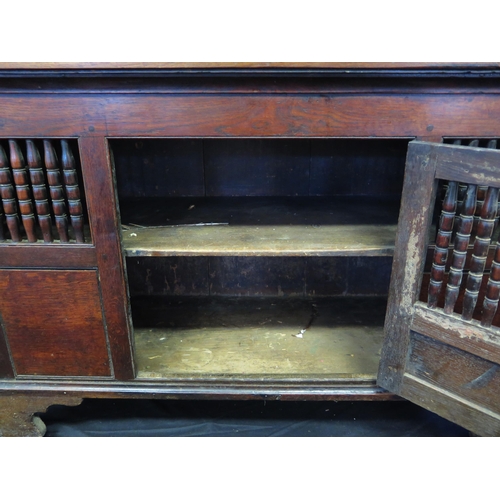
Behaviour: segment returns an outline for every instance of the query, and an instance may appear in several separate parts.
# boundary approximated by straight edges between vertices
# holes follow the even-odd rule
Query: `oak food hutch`
[[[481,435],[500,434],[499,363],[495,292],[499,280],[496,256],[499,163],[496,139],[500,137],[500,67],[496,64],[336,64],[332,63],[138,64],[1,64],[0,73],[0,434],[43,434],[43,423],[32,415],[55,403],[76,405],[83,398],[189,398],[352,399],[379,400],[405,397]],[[446,288],[456,282],[456,297],[450,309]],[[492,312],[489,323],[481,316],[485,295]],[[461,305],[478,293],[477,308]],[[455,237],[466,233],[469,237],[459,249]]]

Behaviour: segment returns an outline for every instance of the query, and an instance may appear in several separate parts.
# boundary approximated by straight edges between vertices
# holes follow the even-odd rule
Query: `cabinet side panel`
[[[100,300],[100,295],[96,271],[45,271],[1,270],[0,275],[0,306],[5,330],[17,375],[52,376],[110,376],[111,372]]]

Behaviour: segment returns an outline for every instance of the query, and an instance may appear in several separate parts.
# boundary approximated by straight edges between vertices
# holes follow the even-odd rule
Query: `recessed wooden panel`
[[[488,410],[500,414],[500,403],[497,396],[500,388],[500,366],[496,364],[454,347],[412,332],[410,343],[410,355],[407,367],[408,373],[446,390]]]
[[[0,270],[0,313],[17,375],[60,376],[111,376],[111,371],[96,271],[46,271]]]

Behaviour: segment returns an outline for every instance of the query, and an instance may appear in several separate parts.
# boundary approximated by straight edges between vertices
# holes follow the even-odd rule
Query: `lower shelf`
[[[243,378],[256,379],[269,378],[303,380],[344,380],[375,381],[383,335],[386,298],[323,298],[319,299],[251,298],[186,297],[166,300],[150,297],[140,297],[132,300],[135,335],[137,378]]]

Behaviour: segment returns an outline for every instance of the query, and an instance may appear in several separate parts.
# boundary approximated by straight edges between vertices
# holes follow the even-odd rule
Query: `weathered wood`
[[[489,186],[495,188],[500,188],[500,182],[497,175],[500,160],[500,151],[495,149],[477,148],[466,146],[456,146],[442,145],[443,149],[440,148],[439,161],[436,167],[436,177],[443,179],[453,179],[459,182],[470,184],[475,184],[481,186]]]
[[[154,300],[155,308],[146,313],[143,309],[145,299],[134,301],[139,315],[136,320],[135,343],[139,378],[162,378],[194,376],[254,377],[277,375],[291,378],[374,379],[378,364],[381,339],[385,299],[321,299],[315,300],[244,298],[207,298],[201,299],[184,298],[168,300]],[[295,336],[304,328],[302,338]]]
[[[192,256],[196,255],[241,256],[324,256],[359,255],[392,256],[397,216],[397,203],[367,198],[302,197],[294,198],[236,197],[234,198],[174,199],[150,200],[148,204],[139,200],[128,205],[122,204],[122,221],[127,225],[123,233],[123,242],[127,256]]]
[[[65,376],[110,377],[112,373],[109,358],[105,327],[101,308],[99,287],[96,271],[8,270],[0,270],[0,307],[3,325],[17,376]]]
[[[456,348],[417,334],[412,334],[411,346],[408,365],[408,374],[415,376],[480,406],[489,411],[500,414],[500,401],[496,398],[500,384],[500,365]]]
[[[479,321],[475,320],[468,322],[462,321],[460,316],[456,314],[448,315],[439,309],[432,310],[420,303],[415,303],[415,312],[411,324],[412,330],[462,350],[470,352],[478,356],[496,363],[500,363],[500,340],[498,336],[499,329],[481,327]]]
[[[50,396],[26,395],[21,393],[13,395],[0,393],[0,437],[40,437],[44,435],[46,431],[46,427],[41,418],[34,413],[43,413],[52,405],[56,404],[60,405],[75,406],[80,405],[83,399],[76,397],[72,397],[55,394]]]
[[[393,252],[395,236],[395,226],[372,226],[368,225],[350,226],[324,226],[320,227],[304,226],[240,226],[219,225],[213,226],[158,228],[132,228],[122,233],[126,256],[290,256],[390,256]]]
[[[500,436],[500,406],[496,399],[498,392],[497,370],[500,359],[499,329],[495,327],[486,328],[473,318],[476,300],[470,301],[470,296],[478,297],[482,289],[487,289],[484,271],[487,258],[491,252],[490,241],[498,204],[498,188],[489,187],[483,205],[469,268],[467,284],[462,307],[459,296],[454,310],[462,309],[462,316],[441,309],[443,297],[436,297],[432,308],[422,303],[415,303],[414,288],[420,289],[423,267],[422,263],[427,249],[421,243],[426,240],[431,221],[429,216],[414,239],[401,242],[401,249],[396,242],[391,290],[396,287],[398,291],[389,297],[386,337],[384,343],[378,381],[381,385],[479,434]],[[452,182],[469,182],[474,178],[476,184],[483,180],[485,159],[498,152],[488,149],[426,144],[415,142],[409,145],[407,176],[420,180],[422,185],[436,184],[439,177]],[[415,213],[433,209],[434,201],[415,191],[410,194],[410,203],[403,202],[399,227],[413,224]],[[469,216],[459,226],[461,232],[465,226],[465,236],[459,232],[455,245],[459,253],[454,260],[457,268],[463,268],[466,260],[464,252],[467,248],[474,204],[465,198],[463,205]],[[454,278],[453,273],[446,275],[444,266],[447,260],[444,255],[440,261],[443,281]],[[414,159],[425,146],[428,151],[419,168]],[[401,300],[408,307],[406,317],[401,314]],[[395,305],[398,316],[394,322],[389,319]],[[399,366],[394,361],[393,346],[397,347]],[[488,164],[492,178],[499,175],[492,166]],[[448,233],[452,230],[450,217],[446,220]],[[403,264],[406,271],[402,277],[398,269]],[[398,294],[411,294],[396,302]],[[437,247],[442,247],[439,241],[443,237],[438,232]],[[407,257],[411,256],[402,264],[397,261],[402,257]],[[450,200],[445,199],[445,212],[449,212],[446,206]],[[468,149],[476,153],[471,155]]]
[[[381,362],[379,367],[378,382],[381,386],[398,394],[403,375],[409,342],[409,325],[413,312],[413,307],[421,287],[422,273],[424,266],[428,235],[427,229],[432,219],[432,209],[436,197],[437,183],[434,177],[435,165],[430,154],[434,146],[426,143],[411,142],[408,149],[407,164],[401,205],[405,208],[400,217],[397,233],[386,319],[384,328],[386,335],[382,349]]]
[[[500,436],[500,415],[487,410],[483,407],[472,403],[467,400],[441,388],[436,385],[428,383],[409,374],[405,374],[400,394],[401,396],[427,409],[436,413],[445,418],[458,424],[480,436]],[[429,400],[428,396],[429,392],[434,394],[434,399]]]

